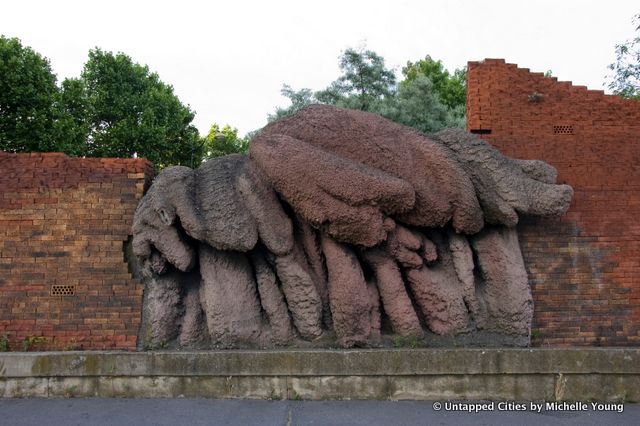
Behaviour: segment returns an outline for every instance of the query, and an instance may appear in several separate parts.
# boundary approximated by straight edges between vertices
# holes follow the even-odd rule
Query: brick
[[[638,243],[640,208],[640,193],[634,182],[640,181],[640,170],[637,166],[640,155],[640,103],[623,99],[551,79],[499,60],[468,63],[467,129],[491,129],[491,134],[481,136],[506,154],[515,158],[542,159],[557,168],[559,182],[573,185],[575,197],[569,212],[561,219],[523,218],[519,226],[520,241],[531,284],[534,301],[533,328],[539,330],[542,337],[536,344],[565,346],[594,345],[637,346],[640,324],[640,271],[637,266],[640,250]],[[558,135],[553,133],[553,125],[573,125],[574,135]],[[531,104],[526,95],[535,91],[545,94],[541,103]],[[569,324],[580,323],[580,328],[570,336],[566,335]],[[612,331],[613,323],[620,324],[621,330]]]
[[[0,275],[6,270],[11,278],[4,280],[0,300],[0,334],[10,332],[14,350],[19,350],[19,342],[29,336],[46,335],[50,342],[33,350],[63,349],[71,343],[86,349],[117,348],[135,350],[142,298],[129,296],[128,291],[138,296],[142,291],[142,285],[131,277],[123,260],[122,245],[127,238],[138,199],[142,196],[142,187],[136,185],[148,180],[153,168],[148,161],[141,159],[73,159],[58,153],[32,153],[28,154],[11,154],[3,162],[3,173],[0,180]],[[49,293],[51,284],[76,284],[76,295],[68,297],[51,297]],[[123,294],[115,305],[110,305],[110,296],[116,291]],[[123,229],[117,236],[112,229]],[[99,270],[90,268],[93,262]],[[94,327],[99,334],[91,334]]]

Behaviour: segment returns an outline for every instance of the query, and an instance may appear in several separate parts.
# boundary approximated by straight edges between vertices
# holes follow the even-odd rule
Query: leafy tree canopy
[[[636,37],[621,44],[616,45],[615,49],[616,61],[609,65],[609,69],[613,71],[613,75],[608,77],[610,81],[608,87],[614,93],[626,98],[631,98],[640,99],[640,13],[633,18],[634,24],[638,33]]]
[[[399,87],[398,94],[393,102],[387,103],[387,108],[381,112],[382,115],[398,123],[412,127],[424,133],[432,133],[450,127],[465,127],[464,106],[459,106],[455,109],[449,108],[441,101],[433,82],[426,75],[419,73],[410,80],[402,82]]]
[[[238,130],[226,124],[221,130],[218,124],[214,123],[211,127],[209,132],[202,140],[203,159],[205,159],[238,153],[243,154],[247,153],[249,141],[247,137],[243,138],[238,136]]]
[[[288,84],[284,84],[281,90],[282,95],[289,99],[291,105],[285,108],[277,107],[275,113],[268,115],[268,121],[271,122],[292,114],[307,105],[318,102],[314,94],[310,89],[306,88],[296,91],[291,88]]]
[[[28,47],[23,47],[19,39],[0,36],[0,150],[11,152],[52,151],[61,151],[73,154],[82,153],[82,142],[75,136],[78,131],[73,120],[64,106],[64,95],[56,84],[56,78],[52,71],[48,60]]]
[[[294,113],[301,108],[312,103],[321,103],[374,112],[399,123],[413,127],[425,133],[438,131],[446,127],[465,127],[466,79],[466,69],[456,70],[452,75],[445,69],[440,61],[435,61],[429,56],[414,63],[408,62],[403,71],[405,78],[400,83],[396,83],[395,74],[384,66],[384,59],[374,52],[362,49],[345,49],[339,60],[342,75],[325,89],[317,92],[304,88],[297,91],[285,84],[281,93],[290,100],[291,104],[286,108],[277,108],[275,113],[269,116],[269,122]]]
[[[466,69],[456,69],[452,75],[444,67],[441,61],[432,59],[429,54],[425,58],[414,63],[409,61],[402,71],[405,78],[400,84],[402,86],[410,83],[420,76],[425,76],[432,82],[432,89],[439,97],[441,101],[447,108],[454,109],[466,106]]]
[[[171,86],[164,83],[145,66],[135,63],[126,54],[105,52],[97,48],[89,52],[89,57],[79,78],[65,79],[59,87],[48,60],[28,47],[23,47],[18,39],[0,36],[0,150],[12,152],[58,151],[73,155],[130,157],[135,153],[152,161],[159,168],[173,164],[197,166],[203,155],[197,130],[191,123],[195,114],[176,97]]]
[[[89,58],[78,81],[70,80],[64,82],[71,88],[78,89],[75,99],[78,107],[84,103],[88,130],[88,154],[94,156],[106,156],[129,157],[135,153],[152,161],[159,167],[171,164],[191,165],[199,136],[196,128],[191,123],[195,115],[188,106],[183,105],[174,93],[172,87],[162,82],[156,73],[150,72],[148,67],[133,62],[130,57],[122,53],[115,54],[97,49],[89,51]],[[79,89],[80,85],[85,89],[83,94]]]
[[[326,89],[315,94],[316,98],[321,102],[349,108],[367,111],[374,111],[378,108],[379,104],[389,98],[394,96],[396,80],[394,72],[385,67],[384,59],[373,51],[362,48],[357,49],[347,48],[342,54],[339,60],[339,66],[343,74]]]

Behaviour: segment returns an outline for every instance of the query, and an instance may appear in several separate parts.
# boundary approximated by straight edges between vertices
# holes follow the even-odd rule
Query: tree
[[[610,81],[608,87],[612,92],[625,98],[631,98],[640,99],[640,13],[633,18],[634,25],[637,25],[635,29],[639,34],[638,36],[621,44],[616,45],[615,49],[616,61],[609,65],[609,69],[613,71],[613,75],[608,77]]]
[[[394,71],[385,68],[384,59],[371,50],[348,48],[339,56],[339,66],[342,71],[342,75],[323,90],[315,92],[307,88],[296,91],[284,83],[280,93],[291,101],[291,105],[285,108],[277,107],[275,113],[268,116],[269,122],[279,119],[292,114],[307,105],[317,103],[334,105],[346,108],[358,109],[366,111],[379,112],[385,109],[384,103],[390,101],[395,96],[396,82]]]
[[[315,103],[329,104],[347,108],[364,110],[376,113],[399,123],[413,127],[425,133],[438,131],[446,127],[465,127],[466,81],[466,69],[456,70],[451,74],[445,69],[440,61],[435,61],[429,55],[415,63],[408,62],[403,71],[405,78],[397,85],[393,71],[385,68],[383,58],[369,50],[349,48],[340,56],[340,66],[343,74],[325,89],[314,93],[309,89],[293,90],[287,85],[283,85],[282,94],[290,99],[291,105],[286,108],[277,108],[275,114],[269,115],[269,122],[291,114],[308,104]]]
[[[79,83],[84,90],[84,94],[77,94],[76,99],[86,99],[86,123],[88,130],[88,155],[98,156],[130,157],[135,153],[139,156],[148,158],[160,168],[172,164],[193,165],[193,153],[198,143],[198,131],[191,123],[195,115],[188,106],[183,105],[174,93],[172,87],[162,82],[156,73],[150,72],[148,67],[133,62],[130,57],[122,53],[115,54],[97,49],[89,51],[89,59],[85,65],[78,84],[72,80],[65,81],[70,90],[76,90]]]
[[[78,128],[63,106],[64,98],[56,83],[56,78],[52,71],[48,60],[28,47],[23,47],[19,39],[0,36],[0,150],[11,152],[52,151],[60,151],[77,155],[82,152],[82,142],[72,135],[78,133]]]
[[[424,133],[432,133],[450,127],[464,127],[466,123],[463,114],[462,116],[446,106],[441,102],[437,92],[434,88],[434,83],[426,76],[419,73],[412,79],[401,84],[394,102],[387,103],[386,107],[380,114],[395,122],[412,127]]]
[[[238,130],[226,124],[222,129],[215,122],[211,127],[209,133],[202,140],[202,159],[204,160],[215,157],[238,153],[245,154],[247,153],[249,141],[248,138],[242,138],[238,136]]]
[[[456,69],[453,74],[445,69],[441,61],[432,59],[430,55],[426,55],[425,58],[413,63],[409,61],[402,71],[405,77],[399,84],[399,94],[395,112],[389,118],[427,133],[436,131],[449,127],[465,127],[466,121],[466,69]]]
[[[444,67],[441,61],[432,59],[429,54],[425,58],[414,63],[408,61],[406,66],[402,70],[405,79],[400,82],[400,86],[408,84],[417,78],[421,75],[425,76],[431,80],[432,84],[432,90],[437,94],[444,105],[451,110],[464,109],[466,102],[466,69],[456,69],[452,75]]]
[[[88,102],[84,88],[81,81],[77,79],[67,79],[63,81],[59,91],[59,98],[58,107],[60,111],[59,119],[55,123],[59,137],[56,146],[56,150],[72,155],[87,155],[87,140],[89,129],[87,118],[87,114]]]
[[[339,61],[339,66],[343,74],[326,89],[315,94],[316,99],[321,102],[349,108],[367,111],[375,111],[385,100],[394,96],[396,80],[394,72],[385,67],[384,59],[371,50],[347,48],[341,55]]]
[[[313,92],[309,88],[304,88],[297,91],[293,90],[288,84],[284,84],[281,90],[281,94],[289,99],[292,104],[286,108],[277,107],[275,113],[268,115],[268,121],[270,122],[275,121],[286,116],[294,114],[297,111],[307,105],[318,102]]]

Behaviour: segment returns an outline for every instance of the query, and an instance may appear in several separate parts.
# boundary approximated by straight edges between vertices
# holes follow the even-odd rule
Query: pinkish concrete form
[[[452,128],[431,138],[373,114],[314,104],[261,130],[250,143],[250,156],[233,155],[210,160],[195,170],[173,166],[162,171],[141,201],[135,216],[133,248],[141,263],[146,282],[142,334],[144,346],[211,348],[266,347],[289,345],[305,347],[398,345],[408,341],[425,346],[444,338],[474,340],[468,336],[485,336],[484,344],[496,343],[495,336],[507,336],[515,344],[528,344],[532,312],[531,295],[514,225],[521,215],[562,215],[570,205],[572,188],[555,184],[555,169],[540,161],[510,159],[473,135]]]

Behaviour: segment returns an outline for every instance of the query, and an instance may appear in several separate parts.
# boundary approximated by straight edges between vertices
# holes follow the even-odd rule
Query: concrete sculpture
[[[533,307],[527,276],[515,229],[519,215],[561,215],[568,209],[573,192],[569,185],[555,185],[556,170],[541,161],[509,159],[475,136],[453,128],[430,137],[370,113],[313,104],[288,117],[268,125],[251,141],[249,156],[233,155],[212,159],[195,170],[174,166],[161,171],[137,208],[133,229],[133,250],[142,263],[146,284],[141,340],[146,347],[174,346],[215,348],[291,346],[372,346],[390,344],[394,336],[420,343],[438,342],[438,336],[463,339],[476,335],[509,337],[514,344],[528,344]]]

